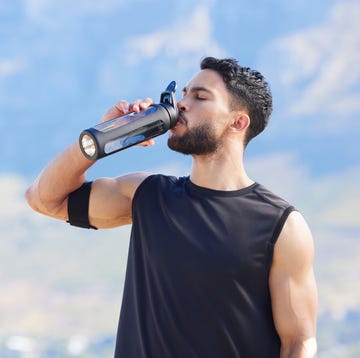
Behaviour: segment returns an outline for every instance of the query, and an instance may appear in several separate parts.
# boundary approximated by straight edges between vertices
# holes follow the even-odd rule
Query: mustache
[[[183,123],[187,124],[188,120],[184,114],[184,112],[183,111],[179,111],[178,120],[178,121],[185,122]]]

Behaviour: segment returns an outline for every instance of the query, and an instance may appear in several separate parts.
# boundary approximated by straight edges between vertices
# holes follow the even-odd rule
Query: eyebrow
[[[205,87],[201,86],[195,86],[190,88],[190,92],[197,92],[202,91],[206,92],[210,94],[213,94],[213,92],[209,89]],[[187,93],[188,92],[188,88],[186,87],[184,87],[182,91],[183,93]]]

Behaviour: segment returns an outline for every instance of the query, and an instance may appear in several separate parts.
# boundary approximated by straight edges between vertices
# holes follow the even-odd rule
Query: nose
[[[188,106],[185,102],[183,97],[177,104],[178,109],[179,111],[183,111],[184,112],[188,110]]]

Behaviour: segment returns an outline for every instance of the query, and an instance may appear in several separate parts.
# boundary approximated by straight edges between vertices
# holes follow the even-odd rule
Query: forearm
[[[280,358],[316,358],[317,356],[317,345],[316,338],[313,337],[305,340],[286,345],[282,345],[281,349]]]
[[[67,213],[64,207],[68,194],[80,187],[84,181],[87,169],[92,166],[94,162],[85,158],[80,149],[77,143],[68,148],[52,160],[44,169],[26,192],[26,198],[30,206],[35,210],[47,215],[66,220]]]

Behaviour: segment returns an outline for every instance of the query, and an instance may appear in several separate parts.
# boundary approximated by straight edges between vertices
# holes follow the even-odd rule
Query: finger
[[[149,139],[138,144],[140,146],[153,146],[155,144],[155,140],[151,138],[152,139]]]
[[[147,99],[139,99],[137,100],[129,106],[130,111],[132,111],[136,113],[147,108],[151,105],[153,104],[153,99],[149,98],[145,98]]]
[[[154,103],[153,99],[148,97],[149,98],[144,99],[139,105],[140,105],[141,110],[143,110],[147,108],[153,104]]]
[[[115,108],[120,112],[122,112],[122,114],[125,114],[129,112],[129,107],[130,105],[128,101],[124,100],[121,100],[115,104],[114,107]]]
[[[129,105],[129,109],[131,112],[135,112],[136,113],[140,111],[141,110],[140,105],[142,101],[142,99],[137,99],[137,100]]]
[[[129,112],[129,102],[125,101],[126,100],[122,100],[118,102],[108,110],[106,111],[101,120],[101,122],[107,121],[123,115]]]

